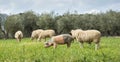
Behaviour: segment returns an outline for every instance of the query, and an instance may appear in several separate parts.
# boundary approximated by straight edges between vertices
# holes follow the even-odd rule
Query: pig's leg
[[[54,43],[53,44],[54,49],[58,46],[56,45],[58,44]]]
[[[71,44],[72,43],[67,43],[67,48],[69,48]]]

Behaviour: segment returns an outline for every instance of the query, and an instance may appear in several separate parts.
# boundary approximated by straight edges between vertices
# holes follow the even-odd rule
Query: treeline
[[[119,36],[120,34],[120,12],[110,10],[105,13],[93,14],[79,14],[76,12],[71,14],[70,12],[67,12],[62,15],[55,14],[54,12],[48,13],[46,13],[38,14],[32,11],[29,11],[22,13],[10,15],[8,16],[6,21],[5,24],[5,28],[7,32],[10,37],[13,37],[15,32],[18,30],[22,30],[24,34],[25,37],[29,37],[30,36],[32,31],[36,29],[54,29],[57,34],[65,33],[69,33],[72,29],[80,29],[80,28],[84,30],[91,29],[96,29],[100,31],[101,31],[102,35],[105,36]]]

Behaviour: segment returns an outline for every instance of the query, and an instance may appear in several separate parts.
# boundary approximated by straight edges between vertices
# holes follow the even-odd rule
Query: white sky
[[[54,11],[56,13],[62,14],[68,11],[73,12],[76,10],[78,13],[91,13],[104,12],[109,10],[110,9],[117,11],[120,11],[120,0],[0,0],[0,13],[13,14],[24,12],[30,10],[32,10],[37,13],[49,12]]]

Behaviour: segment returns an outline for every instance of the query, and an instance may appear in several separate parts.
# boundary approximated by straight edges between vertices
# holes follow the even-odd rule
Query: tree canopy
[[[53,29],[55,30],[57,34],[68,33],[73,29],[81,29],[86,30],[91,29],[95,29],[99,30],[102,34],[102,35],[107,36],[119,36],[120,34],[120,12],[111,10],[110,10],[105,13],[91,14],[83,14],[73,13],[67,12],[62,15],[57,15],[53,12],[49,13],[46,13],[38,14],[32,11],[29,11],[22,13],[10,15],[8,16],[6,21],[5,24],[5,28],[9,34],[11,34],[12,37],[14,33],[18,30],[22,30],[25,36],[28,37],[30,36],[32,31],[36,29]]]

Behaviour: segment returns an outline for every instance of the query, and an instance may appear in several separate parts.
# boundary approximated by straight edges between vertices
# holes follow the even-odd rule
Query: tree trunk
[[[8,33],[7,33],[4,31],[2,31],[4,35],[4,39],[8,39]]]

